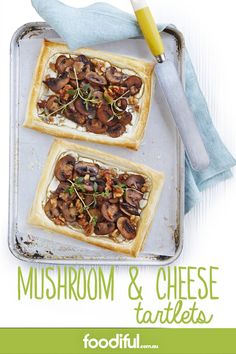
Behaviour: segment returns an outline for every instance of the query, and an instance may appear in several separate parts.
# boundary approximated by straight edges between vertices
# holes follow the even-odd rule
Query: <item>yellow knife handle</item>
[[[152,53],[155,57],[163,57],[164,59],[164,52],[165,52],[163,43],[159,32],[152,14],[145,0],[131,0],[135,13],[138,22],[142,32],[149,46]]]

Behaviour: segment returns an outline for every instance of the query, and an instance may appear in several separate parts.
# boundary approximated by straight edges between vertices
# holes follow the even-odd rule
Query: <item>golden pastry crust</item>
[[[24,127],[32,128],[38,131],[59,137],[75,139],[95,142],[103,144],[114,145],[125,147],[137,150],[142,141],[146,126],[151,102],[152,80],[152,75],[154,67],[154,63],[147,62],[133,58],[122,56],[115,54],[87,48],[81,48],[72,52],[68,48],[65,44],[44,40],[39,56],[34,75],[31,89],[29,97]],[[137,124],[132,129],[129,134],[124,134],[117,138],[113,138],[104,134],[97,135],[93,133],[80,131],[77,129],[66,126],[59,126],[51,124],[48,124],[38,117],[37,104],[39,98],[39,94],[44,77],[46,68],[52,55],[59,54],[83,54],[91,58],[94,58],[109,62],[122,69],[126,69],[134,71],[143,80],[144,86],[144,91],[141,102]]]
[[[58,233],[101,247],[114,251],[123,253],[127,255],[136,257],[140,251],[147,236],[156,211],[164,181],[164,176],[162,172],[158,172],[144,165],[135,163],[131,161],[109,154],[73,143],[58,139],[56,139],[52,145],[42,173],[41,179],[37,188],[34,201],[30,213],[28,220],[29,223],[45,230],[49,230]],[[96,159],[96,161],[103,163],[112,168],[118,168],[121,170],[140,174],[147,177],[150,181],[150,187],[147,205],[142,211],[139,222],[136,236],[133,240],[117,243],[113,240],[107,237],[101,236],[86,236],[82,231],[73,229],[67,226],[61,226],[57,225],[47,217],[42,206],[45,202],[47,189],[54,176],[55,163],[62,154],[71,152],[79,153],[82,157],[90,159]]]

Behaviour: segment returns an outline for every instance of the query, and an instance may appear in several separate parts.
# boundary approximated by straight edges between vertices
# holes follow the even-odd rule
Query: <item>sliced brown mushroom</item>
[[[94,90],[92,95],[94,100],[98,101],[98,103],[103,101],[103,92],[98,90]]]
[[[64,55],[60,55],[57,59],[55,65],[56,69],[60,74],[64,72],[66,68],[71,67],[73,66],[74,62],[75,61],[71,58],[68,58]]]
[[[135,238],[136,234],[136,229],[135,227],[127,217],[120,217],[117,222],[117,225],[118,229],[123,237],[127,239],[127,240],[131,240]]]
[[[38,108],[43,109],[46,107],[47,101],[46,100],[42,100],[38,102],[37,103]]]
[[[131,188],[135,188],[136,189],[141,190],[141,189],[143,186],[145,182],[145,178],[143,176],[139,175],[136,175],[134,174],[130,176],[126,181],[127,186]]]
[[[94,202],[94,198],[92,194],[90,196],[89,194],[85,196],[84,201],[84,202],[87,206],[92,204]]]
[[[112,127],[119,123],[120,121],[118,117],[117,116],[113,116],[115,117],[111,119],[112,120],[107,121],[106,126],[108,127]]]
[[[66,202],[72,201],[76,199],[76,194],[75,192],[71,193],[69,193],[69,189],[71,185],[69,182],[60,182],[60,183],[57,188],[55,192],[54,193],[58,195],[60,199]],[[58,202],[58,207],[59,205],[59,200]]]
[[[76,218],[78,214],[78,211],[75,206],[70,207],[67,203],[63,203],[61,208],[62,212],[62,213],[64,217],[67,222],[72,222],[76,221]]]
[[[111,204],[108,202],[104,202],[102,205],[101,210],[102,214],[107,221],[114,222],[119,218],[120,214],[118,206],[115,204]]]
[[[102,134],[106,132],[107,128],[99,119],[95,118],[93,119],[88,119],[86,123],[86,127],[87,131],[91,132],[95,134]]]
[[[106,183],[102,178],[100,180],[100,178],[96,180],[97,186],[97,191],[100,193],[105,191]]]
[[[59,195],[61,193],[66,191],[71,185],[69,182],[60,182],[56,189],[54,193],[55,193]]]
[[[98,74],[95,72],[91,71],[89,72],[85,75],[85,79],[89,82],[99,86],[103,86],[107,85],[107,81],[105,77]]]
[[[104,124],[108,124],[107,123],[111,117],[112,117],[113,113],[111,109],[108,104],[105,103],[98,107],[96,114],[97,118]]]
[[[64,72],[59,77],[55,78],[49,78],[44,81],[44,82],[52,91],[57,93],[59,91],[70,81],[70,79],[68,75],[68,73]]]
[[[111,127],[110,126],[107,130],[107,132],[112,138],[116,138],[122,135],[123,135],[126,130],[124,126],[125,125],[123,125],[119,123],[115,125]]]
[[[80,113],[76,110],[73,102],[72,102],[65,108],[64,113],[65,117],[76,123],[80,125],[84,125],[86,122],[86,117]]]
[[[96,224],[95,229],[94,231],[96,235],[108,235],[112,233],[115,229],[116,227],[114,222],[101,222]]]
[[[120,206],[120,210],[127,215],[134,215],[139,216],[140,214],[137,207],[131,205],[127,203],[121,203]]]
[[[88,108],[88,110],[85,106],[84,101],[83,103],[82,99],[78,98],[74,103],[76,110],[81,114],[85,116],[89,116],[92,112],[94,110],[92,106],[89,103]]]
[[[137,208],[139,207],[139,203],[142,199],[143,198],[143,194],[140,192],[136,190],[132,189],[127,189],[125,195],[125,199],[127,203]]]
[[[125,126],[129,124],[131,124],[132,120],[132,114],[129,112],[125,111],[122,115],[119,120],[121,124]]]
[[[74,61],[73,68],[76,72],[77,74],[81,72],[83,69],[85,65],[82,61]]]
[[[64,112],[65,117],[72,121],[81,126],[83,126],[86,122],[87,118],[79,113],[79,112],[74,113],[69,110],[68,107],[67,107]]]
[[[121,173],[123,174],[120,174],[118,178],[119,182],[124,183],[126,183],[126,181],[129,177],[129,174],[125,173]]]
[[[109,203],[114,204],[120,203],[119,202],[119,198],[111,198],[110,200],[109,198]]]
[[[86,176],[84,175],[88,174],[92,177],[93,176],[97,176],[97,175],[99,171],[99,166],[97,164],[86,162],[80,161],[75,164],[75,171],[81,176]]]
[[[76,61],[78,61],[84,63],[87,68],[89,67],[90,71],[94,71],[95,69],[95,65],[84,55],[83,54],[79,55],[76,59]]]
[[[83,190],[86,192],[93,192],[94,190],[94,186],[93,182],[89,181],[88,181],[84,183],[83,186]]]
[[[98,208],[90,208],[89,211],[90,215],[94,218],[96,218],[96,221],[99,222],[103,220],[104,220],[103,216],[101,212]]]
[[[75,158],[69,155],[66,155],[57,162],[54,173],[56,178],[60,181],[63,182],[67,180],[67,179],[71,179],[73,175],[73,171],[75,163]]]
[[[140,90],[142,86],[142,79],[137,76],[133,75],[124,81],[123,85],[127,87],[129,90],[131,95],[133,96],[137,94]]]
[[[119,71],[114,67],[110,66],[106,71],[106,78],[111,84],[115,85],[119,85],[123,80],[124,74],[120,71]]]
[[[57,113],[60,107],[58,100],[58,97],[55,95],[51,95],[48,99],[46,103],[46,107],[50,113],[52,113],[56,111]]]
[[[117,100],[116,103],[117,109],[115,106],[115,111],[119,113],[122,112],[124,112],[126,110],[127,106],[127,100],[125,98],[121,98]]]
[[[57,199],[55,198],[50,198],[47,202],[44,207],[44,210],[46,214],[49,219],[53,219],[59,216],[60,214],[60,212],[57,203]]]

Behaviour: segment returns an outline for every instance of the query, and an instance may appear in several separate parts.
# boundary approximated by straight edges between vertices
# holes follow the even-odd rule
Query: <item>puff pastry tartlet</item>
[[[150,168],[113,155],[61,140],[56,139],[51,147],[35,196],[28,220],[30,224],[75,238],[88,243],[132,256],[137,256],[142,247],[151,225],[160,196],[164,180],[164,174]]]
[[[49,134],[61,137],[83,140],[93,141],[98,143],[116,145],[134,149],[138,149],[143,137],[147,122],[151,98],[152,76],[154,64],[137,59],[92,49],[84,48],[71,52],[65,44],[44,40],[38,60],[29,97],[27,112],[24,126]]]

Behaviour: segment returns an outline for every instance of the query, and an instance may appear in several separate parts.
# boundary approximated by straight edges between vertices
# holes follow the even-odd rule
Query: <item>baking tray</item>
[[[11,46],[11,85],[10,156],[10,189],[9,212],[9,247],[14,256],[22,260],[33,262],[61,264],[113,264],[164,265],[172,262],[180,255],[183,244],[184,179],[184,150],[171,116],[157,82],[156,81],[148,125],[144,140],[138,152],[116,147],[112,147],[77,141],[83,145],[89,145],[100,150],[113,153],[131,160],[143,163],[151,167],[164,172],[166,176],[165,184],[161,198],[160,205],[143,250],[137,258],[132,258],[96,247],[61,235],[56,235],[27,225],[27,216],[31,207],[35,192],[53,137],[21,127],[25,118],[26,106],[32,78],[43,37],[59,41],[58,35],[44,22],[26,24],[17,30],[12,39]],[[96,49],[106,50],[111,52],[143,58],[147,60],[153,60],[145,43],[142,38],[134,38],[95,46]],[[173,28],[167,28],[162,34],[168,58],[174,62],[183,81],[183,61],[184,43],[181,34]]]

